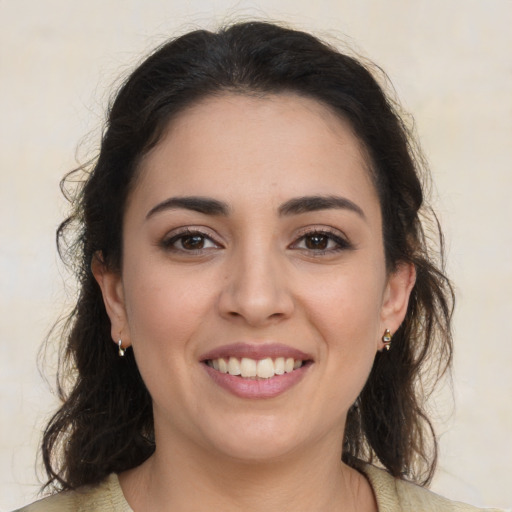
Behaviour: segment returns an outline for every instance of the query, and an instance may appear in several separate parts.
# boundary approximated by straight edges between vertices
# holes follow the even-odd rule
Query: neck
[[[144,511],[150,512],[155,511],[169,512],[222,510],[226,512],[266,512],[270,510],[293,510],[297,512],[328,512],[368,511],[377,510],[373,493],[366,479],[356,471],[341,463],[341,452],[333,449],[330,443],[330,451],[322,450],[320,446],[262,462],[244,461],[199,450],[184,449],[179,446],[159,446],[152,457],[142,465],[121,475],[120,480],[126,498],[135,512]]]

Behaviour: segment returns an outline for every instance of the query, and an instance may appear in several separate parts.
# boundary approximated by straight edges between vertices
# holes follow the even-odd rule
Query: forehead
[[[238,94],[225,94],[219,96],[209,97],[186,109],[170,122],[160,141],[142,160],[138,186],[149,195],[219,195],[228,202],[240,199],[266,201],[271,197],[275,202],[284,201],[294,196],[315,194],[324,195],[335,193],[357,196],[365,200],[377,200],[365,152],[347,121],[334,113],[330,108],[315,100],[293,94],[280,94],[257,97]]]

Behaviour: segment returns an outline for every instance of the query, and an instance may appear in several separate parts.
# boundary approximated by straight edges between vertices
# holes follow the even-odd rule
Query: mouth
[[[291,373],[313,362],[310,360],[296,359],[292,357],[278,357],[274,358],[268,357],[261,359],[255,359],[247,357],[238,358],[238,357],[231,356],[227,358],[223,357],[212,359],[208,359],[204,361],[206,365],[223,374],[228,374],[232,376],[237,376],[246,379],[269,379],[278,376]]]
[[[297,349],[280,344],[255,344],[238,343],[214,349],[201,357],[200,361],[213,382],[232,394],[241,398],[259,399],[277,397],[301,382],[314,362],[311,356]]]

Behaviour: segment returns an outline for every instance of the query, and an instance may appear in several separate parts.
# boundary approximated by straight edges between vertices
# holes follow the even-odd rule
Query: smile
[[[251,399],[266,399],[276,397],[299,384],[309,372],[314,363],[314,357],[293,347],[277,343],[235,343],[215,348],[201,355],[199,359],[210,380],[231,394],[240,398]]]
[[[286,373],[290,373],[302,367],[305,362],[300,359],[296,359],[289,357],[266,358],[258,360],[246,357],[240,358],[235,357],[223,358],[209,359],[205,361],[208,366],[224,374],[228,374],[234,376],[239,376],[243,378],[251,378],[268,379],[278,375],[283,375]]]

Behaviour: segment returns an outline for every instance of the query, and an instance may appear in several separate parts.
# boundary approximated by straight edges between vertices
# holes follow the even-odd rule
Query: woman
[[[79,300],[68,324],[64,379],[74,378],[70,388],[62,391],[63,405],[47,426],[43,442],[43,458],[49,478],[47,486],[59,493],[22,510],[196,511],[209,510],[310,510],[323,511],[476,510],[438,497],[423,488],[433,476],[436,459],[435,437],[423,406],[427,373],[436,381],[449,366],[451,358],[450,324],[452,292],[441,261],[427,244],[428,208],[423,204],[422,161],[391,101],[363,65],[307,34],[264,23],[242,23],[214,33],[197,31],[165,44],[139,66],[125,82],[112,105],[99,154],[76,197],[72,214],[59,229],[60,250],[73,259],[81,285]]]

